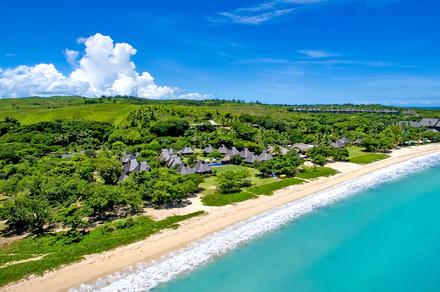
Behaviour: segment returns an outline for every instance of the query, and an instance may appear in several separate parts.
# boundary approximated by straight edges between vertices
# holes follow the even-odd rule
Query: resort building
[[[222,144],[218,149],[219,153],[225,155],[228,153],[228,149],[229,148],[225,147],[226,146]]]
[[[313,144],[297,143],[295,144],[291,147],[295,149],[299,152],[303,154],[305,154],[315,146]]]
[[[208,146],[204,148],[203,152],[206,154],[208,154],[212,153],[215,149],[210,145],[208,145]]]
[[[121,160],[123,163],[123,169],[121,174],[118,180],[118,182],[122,181],[131,173],[135,172],[139,172],[150,171],[151,169],[147,162],[145,161],[138,162],[136,155],[124,154],[121,156]],[[128,156],[130,158],[127,160]]]
[[[182,155],[190,155],[194,153],[193,149],[191,147],[185,146],[181,152]]]
[[[350,142],[346,137],[342,137],[342,138],[330,143],[331,146],[337,148],[342,148],[346,146],[346,145],[350,143]]]
[[[203,161],[198,161],[195,167],[194,166],[195,173],[202,174],[208,174],[212,172],[212,171],[211,167],[205,162]]]
[[[274,156],[266,151],[264,151],[259,155],[258,160],[260,161],[264,161],[271,160],[273,157]]]
[[[418,122],[412,121],[401,121],[398,123],[400,126],[404,126],[418,128],[422,127],[431,129],[433,131],[440,131],[440,119],[432,118],[423,118],[422,120]]]

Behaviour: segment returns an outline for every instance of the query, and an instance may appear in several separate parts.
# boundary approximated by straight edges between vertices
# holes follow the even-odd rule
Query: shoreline
[[[11,291],[64,291],[70,288],[78,286],[83,283],[93,283],[104,276],[125,270],[129,266],[158,259],[170,252],[180,249],[195,241],[241,221],[288,203],[336,186],[343,183],[363,176],[372,172],[416,158],[440,152],[440,144],[429,144],[424,146],[407,147],[393,151],[389,158],[357,168],[350,168],[331,177],[320,178],[300,185],[295,185],[277,191],[271,196],[263,196],[237,204],[220,207],[210,207],[207,214],[182,222],[180,227],[176,230],[170,229],[151,236],[141,241],[99,254],[90,255],[81,261],[47,273],[42,276],[37,276],[5,286],[0,290]]]

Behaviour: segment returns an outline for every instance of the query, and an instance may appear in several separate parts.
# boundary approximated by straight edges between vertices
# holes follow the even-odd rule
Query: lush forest
[[[203,181],[203,176],[195,174],[184,176],[177,174],[175,170],[160,163],[158,159],[161,149],[166,148],[179,150],[187,146],[202,149],[210,144],[215,150],[223,145],[228,148],[245,149],[258,153],[272,147],[275,155],[274,159],[250,165],[259,170],[262,176],[280,175],[295,176],[303,160],[294,149],[286,155],[276,155],[277,150],[296,143],[315,144],[307,154],[315,164],[323,165],[327,159],[348,160],[348,149],[332,147],[332,142],[343,137],[352,145],[360,146],[371,152],[375,151],[384,152],[398,145],[422,139],[438,140],[439,134],[424,128],[402,127],[397,123],[401,120],[415,120],[424,114],[431,115],[436,112],[413,112],[408,115],[396,114],[358,113],[354,114],[334,113],[301,113],[292,111],[290,106],[282,105],[266,105],[236,101],[148,101],[132,98],[108,98],[86,99],[77,97],[59,98],[37,98],[0,101],[0,116],[4,116],[0,124],[0,193],[2,200],[1,217],[7,220],[8,227],[15,232],[31,231],[39,233],[56,228],[67,228],[73,232],[83,231],[97,223],[139,213],[144,206],[167,206],[178,203],[198,191],[199,184]],[[137,153],[139,159],[147,162],[152,171],[134,173],[122,181],[118,181],[123,167],[120,157],[125,153]],[[185,163],[193,164],[201,157],[194,154],[185,158]],[[233,164],[245,164],[238,156],[230,159]],[[243,174],[231,173],[227,179],[231,181]],[[220,153],[213,151],[208,157],[216,157]],[[368,106],[377,110],[382,106]],[[52,112],[48,117],[42,113]],[[356,106],[361,110],[367,106]]]
[[[440,116],[437,111],[396,109],[399,113],[358,112],[354,113],[328,112],[298,112],[288,105],[268,105],[238,101],[208,100],[204,101],[172,100],[161,101],[122,97],[106,97],[89,99],[78,97],[0,99],[0,219],[4,235],[25,234],[37,234],[41,244],[55,253],[58,245],[70,245],[72,255],[91,253],[103,248],[86,243],[116,236],[120,244],[139,238],[153,230],[172,227],[180,218],[156,222],[142,215],[145,207],[163,208],[182,205],[190,197],[201,192],[203,204],[218,206],[270,194],[275,190],[316,177],[335,174],[332,169],[322,167],[328,160],[347,161],[366,163],[385,158],[388,150],[396,146],[440,140],[439,133],[428,128],[407,126],[399,121],[418,121],[424,117],[435,118]],[[34,270],[24,265],[22,270],[2,268],[2,262],[10,261],[24,245],[21,241],[0,254],[0,274],[4,276],[5,282],[64,263],[62,259],[48,260],[47,266],[35,265]],[[388,109],[379,105],[325,105],[315,107],[330,109]],[[163,150],[181,162],[181,166],[159,159]],[[206,163],[219,162],[227,157],[229,166],[209,168]],[[304,167],[304,160],[308,160],[318,167]],[[311,147],[303,151],[292,145]],[[182,149],[190,152],[176,156]],[[123,234],[132,234],[132,237],[123,239]],[[182,165],[188,168],[183,176]],[[222,149],[228,149],[228,154],[221,153]]]

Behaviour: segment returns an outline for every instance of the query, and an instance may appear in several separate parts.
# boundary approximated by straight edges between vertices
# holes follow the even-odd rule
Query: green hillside
[[[131,111],[135,109],[138,105],[130,103],[125,100],[106,100],[102,103],[85,103],[92,101],[77,97],[57,97],[53,98],[36,98],[14,99],[8,99],[0,100],[0,120],[6,117],[14,117],[24,124],[31,124],[46,121],[51,121],[59,119],[66,120],[85,120],[114,123],[117,124],[123,120]]]

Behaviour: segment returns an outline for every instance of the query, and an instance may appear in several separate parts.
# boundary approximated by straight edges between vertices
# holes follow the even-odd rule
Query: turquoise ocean
[[[297,202],[280,207],[231,227],[170,255],[155,263],[149,263],[103,279],[91,286],[81,286],[79,290],[95,290],[110,291],[119,290],[142,291],[237,291],[440,291],[440,155],[431,155],[384,169]]]

